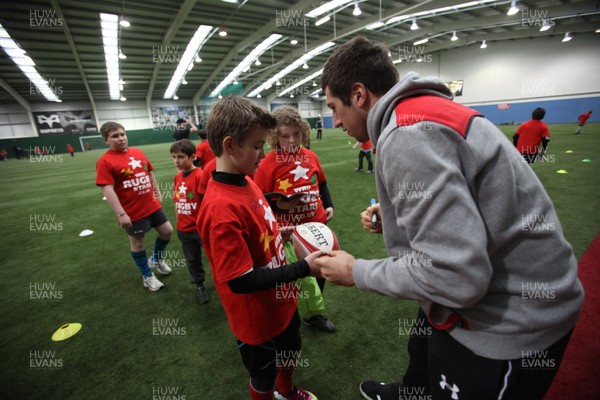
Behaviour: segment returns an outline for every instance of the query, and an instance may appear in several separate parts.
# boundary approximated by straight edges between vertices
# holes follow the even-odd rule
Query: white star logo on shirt
[[[141,161],[142,160],[135,160],[135,158],[133,157],[129,157],[130,159],[130,163],[129,161],[128,166],[129,164],[134,171],[136,168],[142,168]]]
[[[264,215],[264,219],[268,221],[270,226],[271,230],[273,229],[273,225],[276,221],[276,220],[271,209],[268,205],[266,206],[263,205],[263,201],[259,199],[259,203],[263,208],[265,213]]]
[[[185,196],[188,188],[186,187],[185,182],[182,182],[179,188],[178,189],[180,194]]]
[[[296,162],[295,164],[297,165],[295,169],[289,172],[294,175],[294,182],[298,181],[300,178],[309,179],[306,173],[310,170],[302,167],[300,162]]]

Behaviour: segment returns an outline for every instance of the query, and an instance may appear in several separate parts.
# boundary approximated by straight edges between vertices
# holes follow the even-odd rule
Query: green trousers
[[[323,297],[315,277],[308,276],[297,280],[301,294],[298,298],[297,303],[299,315],[304,319],[308,319],[316,315],[323,315],[325,308]],[[284,246],[286,255],[287,263],[292,263],[298,260],[291,242],[285,242]]]

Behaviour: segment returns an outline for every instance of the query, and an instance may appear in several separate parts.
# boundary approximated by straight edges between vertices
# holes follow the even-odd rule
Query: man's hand
[[[321,274],[320,268],[317,266],[316,261],[318,258],[325,255],[326,254],[320,251],[316,251],[316,252],[311,253],[304,258],[304,260],[308,262],[311,271],[310,275],[315,277],[318,278],[324,278]]]
[[[355,259],[352,255],[344,251],[332,251],[330,254],[319,257],[315,261],[316,267],[320,269],[320,274],[329,281],[335,284],[343,286],[354,286],[353,274],[352,276]]]
[[[382,223],[380,211],[380,204],[378,203],[369,207],[361,213],[361,223],[365,229],[372,233],[382,233]],[[373,216],[376,215],[376,224],[377,225],[373,226]]]

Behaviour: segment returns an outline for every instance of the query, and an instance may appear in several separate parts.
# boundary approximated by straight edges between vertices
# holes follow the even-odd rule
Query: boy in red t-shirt
[[[300,321],[296,308],[295,287],[291,282],[315,272],[314,263],[320,252],[312,253],[303,260],[287,265],[282,238],[272,211],[259,188],[247,175],[253,174],[264,155],[263,147],[270,129],[275,127],[276,122],[272,115],[248,99],[237,97],[225,97],[213,105],[207,125],[209,143],[216,157],[216,169],[207,187],[198,216],[198,228],[210,265],[215,286],[224,307],[230,327],[236,338],[243,362],[250,375],[250,399],[258,400],[289,399],[318,399],[314,395],[293,385],[293,369],[301,350]]]
[[[310,125],[293,107],[283,106],[276,109],[273,113],[277,121],[277,128],[270,133],[269,142],[273,149],[261,163],[254,176],[254,181],[265,194],[273,192],[288,195],[296,193],[307,193],[304,197],[289,201],[279,201],[275,207],[275,216],[280,227],[291,227],[309,222],[327,223],[333,216],[334,209],[325,174],[315,153],[300,146],[306,144],[310,133]],[[298,299],[298,309],[304,323],[309,326],[331,333],[336,331],[335,325],[323,315],[325,308],[322,294],[326,280],[309,277],[298,282],[303,296]],[[292,244],[288,240],[285,244],[287,257],[296,260]]]
[[[584,126],[591,115],[592,114],[592,110],[587,111],[589,112],[583,113],[578,117],[578,121],[579,125],[575,133],[575,134],[579,134],[580,133],[583,126]]]
[[[71,155],[71,157],[74,157],[74,149],[72,145],[71,144],[67,144],[67,149],[68,151]]]
[[[177,220],[177,236],[181,243],[183,252],[191,278],[197,287],[196,291],[198,302],[202,304],[207,303],[210,299],[205,286],[205,273],[202,263],[202,243],[196,227],[196,221],[201,202],[200,185],[202,178],[202,170],[194,166],[195,145],[189,139],[182,139],[171,145],[170,151],[175,165],[179,171],[174,178],[174,194],[173,198]]]
[[[165,286],[151,273],[150,268],[157,268],[159,273],[166,275],[170,273],[171,269],[161,257],[170,239],[173,229],[161,207],[162,198],[155,178],[152,172],[153,167],[141,150],[128,147],[128,142],[124,127],[120,124],[115,122],[107,122],[101,126],[100,130],[105,142],[111,148],[99,158],[96,166],[97,174],[96,185],[100,186],[109,205],[117,216],[119,225],[125,230],[129,236],[131,255],[143,276],[143,286],[154,292]],[[158,235],[156,239],[153,254],[150,258],[146,258],[144,235],[153,228],[157,230]]]
[[[537,107],[532,113],[532,119],[524,123],[517,129],[513,138],[513,143],[524,158],[527,163],[534,163],[538,157],[540,142],[543,148],[541,152],[544,155],[550,139],[550,133],[547,125],[541,121],[545,115],[545,109]]]
[[[354,170],[358,172],[363,172],[363,160],[366,156],[368,164],[368,169],[367,173],[373,173],[373,165],[372,161],[371,156],[372,145],[370,140],[366,140],[368,141],[362,143],[357,141],[352,148],[355,149],[360,144],[361,148],[359,152],[359,162],[358,167]]]
[[[207,131],[203,129],[198,132],[199,137],[201,141],[199,145],[197,146],[196,151],[196,158],[194,161],[194,165],[203,169],[211,160],[215,159],[215,155],[213,153],[207,140]]]

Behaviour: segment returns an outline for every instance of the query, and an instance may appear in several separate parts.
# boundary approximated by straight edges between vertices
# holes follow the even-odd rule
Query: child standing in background
[[[363,172],[363,160],[366,156],[368,164],[368,168],[367,173],[373,173],[373,165],[372,161],[371,156],[372,145],[370,140],[366,140],[368,141],[362,143],[358,142],[355,143],[352,148],[355,149],[360,144],[361,148],[359,152],[359,159],[358,168],[355,169],[356,172]]]

